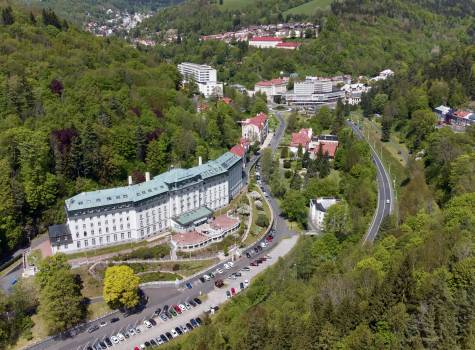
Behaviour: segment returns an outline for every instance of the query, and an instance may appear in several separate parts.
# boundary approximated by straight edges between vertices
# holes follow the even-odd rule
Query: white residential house
[[[324,220],[326,213],[330,207],[338,203],[339,199],[332,197],[318,197],[320,198],[310,200],[310,219],[317,229],[322,230],[324,226]]]
[[[255,93],[265,93],[268,100],[272,100],[273,97],[287,93],[287,85],[288,79],[283,79],[277,78],[279,79],[274,79],[266,81],[261,81],[256,83],[254,89]]]
[[[269,130],[268,123],[268,118],[265,113],[261,112],[254,117],[253,118],[249,118],[241,122],[242,128],[242,137],[252,143],[256,142],[256,141],[262,144],[266,138],[268,134]]]
[[[248,42],[250,47],[251,46],[259,48],[276,48],[278,44],[283,42],[284,41],[280,38],[267,36],[264,36],[260,37],[256,37],[250,38]]]

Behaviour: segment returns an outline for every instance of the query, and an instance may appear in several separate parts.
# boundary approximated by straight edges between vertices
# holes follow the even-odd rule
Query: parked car
[[[152,325],[152,326],[156,326],[157,325],[156,321],[152,318],[148,320]]]
[[[246,279],[244,282],[245,287],[247,287],[249,285],[249,281]]]
[[[179,337],[178,336],[178,334],[175,329],[171,329],[173,330],[170,330],[170,332],[173,338]]]
[[[200,317],[196,317],[196,319],[195,319],[198,325],[202,325],[202,319],[201,321]]]
[[[156,341],[154,339],[150,339],[150,341],[149,341],[152,346],[157,346],[158,345]]]
[[[138,334],[142,333],[141,332],[140,328],[136,327],[135,330],[136,333]]]
[[[222,274],[223,272],[223,270],[219,268],[218,268],[215,270],[216,274]]]
[[[193,331],[193,328],[191,324],[190,323],[186,323],[186,325],[184,325],[188,328],[187,329],[191,331],[192,329]]]
[[[223,287],[224,285],[224,284],[223,280],[219,279],[215,281],[215,286],[219,288]]]
[[[153,313],[154,317],[159,316],[162,310],[160,309],[162,308],[157,308],[154,313],[154,315]]]
[[[147,328],[151,328],[152,326],[152,325],[148,320],[144,320],[143,323]]]
[[[250,268],[246,266],[247,267],[244,267],[240,270],[245,271],[247,271],[245,272],[250,271]]]
[[[128,332],[130,335],[135,335],[136,333],[134,328],[130,328],[129,327]]]
[[[99,326],[98,325],[94,325],[88,328],[88,333],[91,333],[99,329]]]
[[[110,321],[110,323],[114,323],[120,320],[119,319],[118,317],[113,317]]]
[[[107,322],[105,321],[101,321],[99,325],[101,327],[103,327],[107,325]]]
[[[228,276],[228,279],[232,279],[235,280],[237,278],[235,274],[232,274]]]
[[[197,305],[197,303],[194,303],[196,302],[190,299],[189,302],[191,305],[191,306],[196,307]]]
[[[237,277],[241,277],[243,275],[239,272],[236,272],[234,275]]]
[[[207,281],[203,278],[205,277],[200,276],[202,277],[199,277],[199,280],[203,283],[204,283]]]
[[[209,275],[205,274],[204,276],[203,274],[203,278],[206,280],[204,281],[209,281],[211,279]]]
[[[235,288],[231,288],[231,292],[232,296],[236,295],[236,289]]]
[[[119,343],[119,339],[115,336],[111,336],[110,338],[113,344],[117,344]]]
[[[209,273],[210,278],[215,278],[215,275],[213,273]]]
[[[224,269],[228,270],[232,267],[227,263],[226,263],[223,265]]]
[[[188,289],[192,289],[192,286],[190,282],[188,282],[185,284]]]
[[[201,305],[201,303],[202,303],[200,299],[196,297],[197,298],[192,299],[199,305]]]
[[[233,267],[234,265],[235,264],[231,261],[227,263],[230,267]]]
[[[175,312],[174,308],[170,308],[169,310],[169,314],[170,313],[172,317],[176,317],[178,315],[176,311]]]
[[[226,296],[227,298],[231,298],[231,294],[229,290],[227,291],[226,292]]]
[[[182,330],[178,327],[176,327],[175,330],[178,334],[178,335],[182,335],[183,334]]]
[[[186,307],[182,304],[180,304],[178,305],[182,312],[185,311],[186,311]]]
[[[187,310],[190,310],[191,309],[191,305],[187,302],[185,302],[184,305]]]
[[[112,347],[113,345],[111,341],[107,336],[105,339],[104,337],[104,341],[108,347]]]
[[[183,326],[179,326],[180,330],[181,328],[182,333],[188,333],[188,331],[189,331],[187,327]]]
[[[168,339],[168,340],[172,340],[173,338],[172,334],[170,332],[166,332],[165,334]]]
[[[245,288],[244,285],[244,283],[242,282],[240,282],[240,288],[241,290]]]
[[[246,254],[246,257],[250,259],[251,257],[251,255],[248,251]]]
[[[160,338],[163,342],[168,342],[168,338],[163,334],[162,335],[161,333]]]
[[[177,304],[173,305],[173,309],[175,310],[177,314],[181,314],[182,312],[181,308],[177,305],[175,305]]]
[[[194,328],[198,327],[198,324],[194,319],[190,319],[190,322],[193,327]]]

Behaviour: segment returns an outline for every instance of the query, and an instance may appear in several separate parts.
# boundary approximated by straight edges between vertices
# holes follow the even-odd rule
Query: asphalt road
[[[367,232],[363,239],[363,244],[368,243],[372,243],[378,234],[381,224],[385,217],[391,214],[394,203],[394,198],[391,178],[389,176],[379,156],[371,144],[370,145],[372,158],[377,170],[378,194],[377,208]],[[361,139],[365,139],[359,127],[351,122],[346,122],[353,130],[356,135]]]
[[[85,349],[99,340],[114,335],[131,327],[141,325],[145,319],[150,319],[157,308],[166,305],[180,304],[192,298],[202,296],[212,292],[215,288],[213,278],[210,282],[202,283],[199,279],[200,275],[181,282],[178,286],[173,285],[142,288],[147,298],[146,306],[142,311],[126,316],[119,312],[114,313],[93,322],[89,322],[76,328],[72,333],[62,337],[56,336],[36,345],[30,347],[27,349],[41,350],[45,349],[64,350]],[[233,268],[227,271],[223,267],[225,260],[218,265],[203,271],[203,275],[213,271],[218,267],[225,271],[223,278],[242,269],[242,267],[247,266],[258,257],[266,254],[284,238],[295,236],[297,234],[289,229],[284,219],[280,217],[281,211],[273,197],[267,196],[268,201],[274,213],[274,223],[273,228],[275,229],[273,242],[261,252],[255,253],[253,249],[263,241],[265,237],[249,247],[244,251],[241,258],[235,261]],[[272,151],[276,150],[284,133],[286,125],[281,113],[276,111],[277,118],[281,121],[270,144]],[[258,160],[260,156],[253,156],[245,167],[246,175]],[[103,321],[107,322],[106,326],[100,328],[92,333],[88,333],[86,329]],[[192,283],[192,289],[188,289],[183,285],[187,282]],[[111,324],[110,320],[115,317],[119,317],[119,321]],[[247,251],[252,251],[251,260],[246,257]],[[222,278],[220,274],[215,279]],[[266,193],[270,193],[266,186]]]

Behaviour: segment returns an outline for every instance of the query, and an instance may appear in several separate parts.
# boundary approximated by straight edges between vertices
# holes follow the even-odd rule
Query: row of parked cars
[[[225,263],[222,267],[223,268],[219,267],[214,271],[203,275],[199,278],[202,283],[205,283],[216,277],[218,275],[219,275],[223,274],[225,270],[227,270],[231,269],[234,265],[234,263],[230,261],[230,262]]]
[[[199,317],[190,319],[185,325],[176,327],[167,332],[164,333],[157,337],[153,337],[144,343],[134,347],[134,350],[142,350],[147,348],[156,346],[164,344],[179,336],[188,332],[202,325],[202,320]]]

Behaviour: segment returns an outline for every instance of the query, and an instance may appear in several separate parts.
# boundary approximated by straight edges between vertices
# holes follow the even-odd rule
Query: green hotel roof
[[[176,222],[180,225],[183,226],[187,226],[203,218],[208,217],[212,215],[212,210],[204,206],[182,214],[172,219]]]
[[[227,152],[218,158],[202,165],[187,169],[176,168],[156,176],[149,181],[129,186],[125,186],[88,192],[83,192],[66,200],[66,207],[68,211],[72,211],[88,209],[112,205],[126,205],[135,203],[167,192],[174,189],[185,187],[191,183],[195,183],[220,174],[224,173],[237,163],[241,158],[230,152]]]

